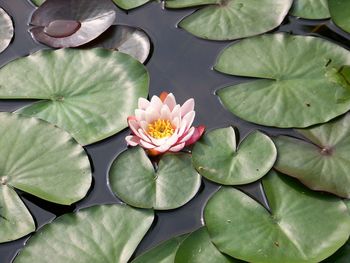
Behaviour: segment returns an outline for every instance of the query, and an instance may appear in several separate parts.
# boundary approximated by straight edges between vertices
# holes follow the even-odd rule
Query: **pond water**
[[[284,129],[269,128],[246,122],[234,116],[224,109],[215,93],[217,89],[229,85],[243,82],[250,79],[230,76],[216,72],[212,68],[219,53],[232,42],[222,42],[201,40],[177,27],[178,22],[196,9],[176,10],[164,10],[160,3],[153,2],[127,13],[116,8],[117,12],[116,24],[122,24],[142,28],[150,37],[153,43],[153,50],[151,56],[146,65],[151,76],[150,95],[158,95],[163,91],[173,92],[180,103],[193,96],[196,102],[196,114],[195,125],[202,124],[206,125],[208,130],[220,127],[233,126],[238,129],[240,141],[250,132],[258,129],[272,136],[279,134],[287,134],[297,136],[292,130]],[[92,161],[94,182],[87,197],[76,204],[68,207],[49,203],[24,193],[19,194],[31,212],[39,227],[51,221],[62,214],[97,204],[114,203],[120,202],[110,190],[107,183],[108,171],[113,159],[121,152],[126,149],[124,138],[130,131],[126,130],[99,143],[85,147]],[[204,179],[200,192],[187,205],[175,210],[164,212],[156,212],[156,219],[152,227],[136,251],[135,256],[160,242],[177,235],[197,229],[202,225],[202,211],[207,200],[214,192],[218,190],[219,186]],[[4,65],[15,58],[24,56],[46,47],[33,41],[28,31],[28,23],[35,7],[25,0],[0,0],[0,6],[13,18],[15,26],[15,36],[13,41],[10,45],[0,56],[0,66]],[[290,16],[286,18],[282,25],[274,31],[290,32],[296,34],[322,36],[350,49],[350,35],[343,32],[327,20],[309,21],[295,18]],[[17,241],[6,243],[0,245],[0,263],[10,263],[29,237],[25,237]],[[267,206],[260,182],[239,188]],[[32,101],[16,101],[2,100],[0,104],[0,111],[12,111]]]

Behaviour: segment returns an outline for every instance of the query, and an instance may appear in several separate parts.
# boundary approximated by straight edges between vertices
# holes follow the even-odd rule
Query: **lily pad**
[[[282,262],[289,263],[318,262],[331,255],[346,242],[350,233],[350,216],[346,206],[343,201],[336,197],[311,191],[292,179],[272,171],[263,180],[263,185],[270,208],[270,212],[250,197],[238,190],[230,187],[222,188],[209,200],[204,212],[205,221],[211,240],[222,253],[250,262],[259,262],[263,263]]]
[[[176,253],[178,248],[183,241],[187,236],[187,234],[172,238],[169,240],[162,243],[154,248],[151,249],[143,254],[139,256],[134,260],[133,259],[132,263],[156,263],[154,262],[161,263],[174,263]]]
[[[114,0],[112,1],[120,7],[126,10],[132,9],[140,6],[145,4],[146,3],[152,1],[150,0]],[[46,1],[44,0],[31,0],[35,5],[39,6]]]
[[[242,262],[231,258],[223,254],[213,245],[211,241],[208,233],[205,227],[202,227],[189,235],[181,244],[178,249],[176,253],[175,261],[172,263],[201,263],[205,262],[216,263],[225,263]]]
[[[141,147],[134,147],[120,154],[114,162],[110,170],[110,184],[113,191],[119,198],[128,204],[136,207],[145,208],[152,208],[158,210],[165,210],[177,208],[185,204],[193,198],[199,189],[201,182],[201,178],[192,165],[191,155],[185,153],[167,154],[161,157],[159,163],[155,169],[144,151]],[[129,165],[132,159],[133,165]]]
[[[179,8],[203,5],[209,5],[197,11],[180,22],[179,26],[194,35],[201,38],[215,40],[230,40],[242,38],[260,34],[271,30],[280,25],[287,14],[292,4],[293,0],[166,0],[166,8]]]
[[[14,33],[14,29],[12,21],[10,16],[1,8],[0,9],[0,53],[4,51],[7,48],[11,41],[13,37]]]
[[[194,166],[201,175],[212,181],[226,185],[239,185],[253,182],[264,176],[272,167],[275,162],[277,156],[277,152],[273,142],[268,136],[258,131],[249,134],[237,148],[236,137],[233,127],[214,130],[204,135],[200,141],[195,144],[192,154],[193,162]]]
[[[345,31],[349,33],[350,33],[350,1],[346,0],[328,0],[328,3],[330,12],[332,19],[336,25]]]
[[[305,185],[314,190],[320,190],[330,192],[339,196],[350,198],[350,163],[349,159],[350,149],[350,113],[331,122],[307,129],[297,131],[309,140],[309,142],[294,138],[285,136],[280,136],[275,139],[276,146],[278,149],[278,159],[275,166],[276,169],[282,172],[298,179]]]
[[[14,263],[50,262],[54,259],[55,262],[73,262],[77,263],[96,262],[111,262],[126,263],[132,255],[134,251],[152,224],[154,216],[152,211],[148,210],[139,210],[123,205],[104,205],[84,209],[75,213],[63,215],[50,224],[46,225],[36,234],[30,239],[25,247],[15,259]]]
[[[79,143],[84,145],[96,142],[117,133],[127,127],[127,117],[133,114],[139,97],[146,97],[148,93],[149,77],[145,67],[140,63],[131,57],[122,53],[103,49],[80,50],[74,49],[63,49],[54,51],[45,50],[33,54],[27,57],[18,59],[8,64],[0,70],[1,87],[0,92],[0,99],[39,99],[40,101],[18,110],[18,113],[43,119],[68,131]],[[13,76],[13,72],[17,72],[15,79]]]
[[[150,53],[151,49],[151,43],[149,38],[147,34],[143,30],[136,28],[128,26],[119,25],[112,26],[99,37],[85,46],[89,48],[94,47],[102,47],[115,50],[129,55],[133,57],[142,63],[146,61]]]
[[[110,27],[116,18],[116,14],[114,10],[114,6],[112,2],[108,0],[68,0],[64,1],[60,0],[47,0],[33,13],[30,24],[34,27],[30,29],[30,31],[35,39],[40,42],[49,46],[57,48],[66,47],[76,47],[84,44],[96,38]]]
[[[350,51],[323,39],[309,36],[295,36],[282,33],[266,35],[243,40],[225,49],[221,54],[214,69],[227,74],[250,77],[262,78],[222,89],[217,92],[222,102],[232,113],[245,120],[263,125],[281,127],[306,127],[316,124],[326,122],[333,118],[346,112],[350,109],[350,99],[339,101],[340,98],[346,97],[350,94],[349,90],[329,77],[328,73],[345,65],[350,65]]]
[[[328,0],[294,0],[293,5],[291,11],[290,10],[291,15],[307,19],[325,19],[330,17],[330,15],[328,5]]]
[[[25,235],[33,231],[35,227],[33,220],[22,202],[13,189],[18,189],[51,202],[67,205],[71,204],[83,198],[90,187],[92,179],[89,160],[83,148],[74,141],[71,136],[62,130],[51,125],[45,122],[34,118],[30,118],[8,113],[0,113],[0,172],[0,242],[4,242],[16,239]]]

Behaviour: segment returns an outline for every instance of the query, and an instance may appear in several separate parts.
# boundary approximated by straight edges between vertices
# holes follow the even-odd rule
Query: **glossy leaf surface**
[[[295,16],[307,19],[325,19],[330,17],[330,15],[328,5],[328,0],[294,0],[292,8],[290,12],[293,16]]]

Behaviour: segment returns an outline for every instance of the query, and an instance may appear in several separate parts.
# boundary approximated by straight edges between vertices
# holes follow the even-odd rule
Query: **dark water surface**
[[[222,87],[246,81],[247,78],[234,77],[216,72],[212,69],[216,59],[221,50],[231,43],[201,40],[178,28],[176,23],[196,9],[172,10],[163,10],[161,4],[154,2],[127,13],[116,8],[117,14],[116,24],[122,24],[142,28],[150,37],[153,43],[153,53],[147,64],[148,69],[151,77],[150,96],[157,95],[162,91],[173,92],[180,103],[193,96],[196,102],[196,116],[195,125],[202,124],[206,125],[208,129],[232,125],[239,129],[240,139],[244,138],[249,132],[258,129],[270,135],[285,134],[294,135],[292,130],[269,128],[246,122],[234,116],[223,108],[215,94],[216,90]],[[99,204],[120,202],[110,190],[107,181],[109,168],[114,158],[122,151],[126,149],[124,138],[130,132],[126,130],[116,135],[98,143],[85,147],[92,160],[94,183],[87,197],[73,206],[63,206],[50,203],[24,193],[20,194],[23,200],[33,215],[38,227],[48,223],[58,216],[81,208]],[[155,245],[176,235],[194,230],[202,225],[202,213],[205,203],[212,194],[218,190],[219,186],[204,179],[201,191],[187,205],[175,210],[164,212],[156,212],[156,219],[152,227],[136,251],[136,255]],[[24,56],[46,47],[33,41],[28,31],[28,23],[35,7],[25,0],[0,0],[0,5],[13,19],[15,26],[15,36],[13,41],[10,45],[0,56],[0,66],[4,65],[15,58]],[[326,20],[308,21],[291,17],[287,17],[281,27],[275,30],[297,34],[310,35],[320,35],[350,49],[350,35],[343,32],[330,22]],[[0,244],[0,263],[10,263],[29,237],[28,236],[17,241]],[[239,188],[267,206],[260,183],[256,183]],[[12,111],[32,101],[19,101],[1,100],[0,105],[0,111]]]

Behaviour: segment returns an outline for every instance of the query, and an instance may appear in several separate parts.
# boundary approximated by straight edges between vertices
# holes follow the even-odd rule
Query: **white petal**
[[[145,119],[145,112],[144,110],[136,109],[135,112],[135,116],[138,122],[139,120],[139,122]]]
[[[154,145],[146,142],[142,140],[140,140],[140,145],[144,148],[149,149],[153,149],[156,147]]]
[[[160,112],[161,108],[163,105],[163,103],[158,96],[153,96],[151,99],[150,103],[150,107],[151,107],[156,111]]]
[[[187,124],[186,131],[191,127],[195,117],[195,112],[193,111],[191,111],[185,115],[182,120],[182,121],[186,120],[186,126]],[[181,125],[183,125],[182,122]]]
[[[139,129],[138,132],[139,132],[140,138],[146,142],[153,144],[151,139],[150,136],[141,129]]]
[[[155,150],[162,153],[168,151],[171,146],[172,145],[164,144],[160,146],[153,149]]]
[[[194,110],[195,103],[193,98],[192,98],[188,100],[182,105],[181,110],[181,117],[185,116],[189,112]]]
[[[177,104],[174,108],[171,113],[171,119],[177,118],[176,117],[180,119],[182,117],[181,114],[181,109],[180,105]]]
[[[127,136],[125,139],[128,145],[133,146],[137,146],[140,142],[140,138],[139,138],[136,136]]]
[[[180,137],[184,136],[183,135],[186,131],[187,126],[187,122],[186,120],[182,120],[180,128],[178,132],[178,136]]]
[[[168,105],[168,106],[171,112],[173,109],[176,105],[176,100],[173,94],[171,93],[170,92],[164,101],[164,104]]]
[[[147,109],[150,103],[147,99],[143,98],[139,98],[138,101],[138,108],[143,110]]]
[[[150,107],[148,108],[147,109],[145,115],[145,119],[148,124],[152,123],[158,119],[159,119],[160,115],[159,113],[161,112],[159,112],[154,110],[154,109]]]
[[[139,137],[138,129],[140,128],[140,127],[137,121],[133,119],[132,120],[128,120],[128,124],[130,128],[134,134],[135,135]]]
[[[174,128],[179,128],[180,126],[180,119],[176,117],[173,119],[172,119],[171,123]]]
[[[148,123],[145,121],[140,121],[139,124],[141,128],[142,128],[145,133],[147,133],[148,129]]]
[[[172,152],[177,152],[183,149],[185,145],[185,143],[181,143],[181,144],[176,145],[170,148],[169,151]]]
[[[169,107],[167,105],[163,105],[161,109],[160,119],[165,120],[171,120],[171,113]]]
[[[191,127],[189,131],[187,133],[182,139],[181,137],[180,143],[183,143],[190,139],[195,131],[195,127]]]

